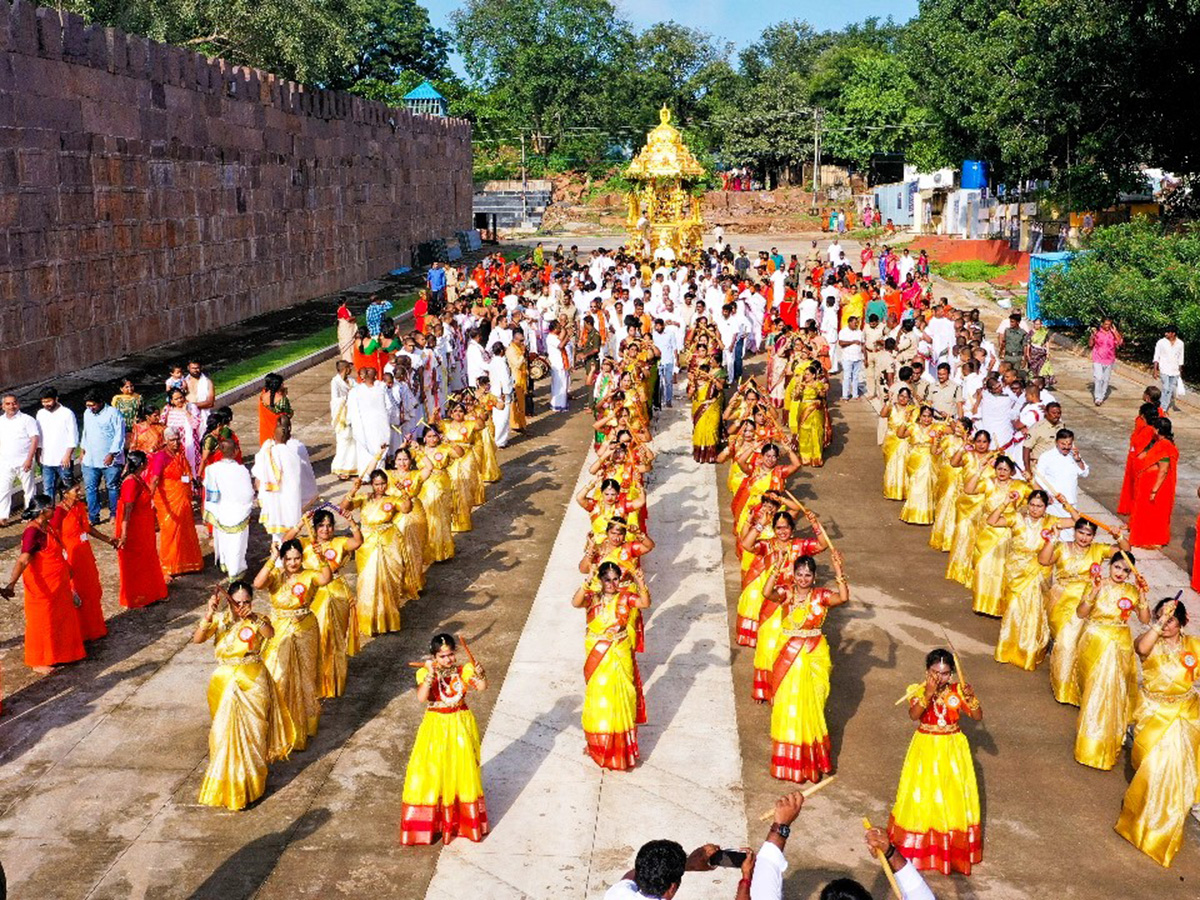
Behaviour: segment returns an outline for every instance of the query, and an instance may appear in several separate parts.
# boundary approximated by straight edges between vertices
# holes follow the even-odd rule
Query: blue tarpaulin
[[[1047,272],[1057,269],[1066,269],[1078,254],[1070,250],[1060,252],[1048,252],[1032,254],[1030,258],[1030,277],[1028,285],[1026,308],[1026,318],[1030,320],[1041,318],[1040,302],[1041,298],[1041,283]],[[1062,320],[1044,321],[1045,325],[1079,325],[1076,320],[1066,319]]]

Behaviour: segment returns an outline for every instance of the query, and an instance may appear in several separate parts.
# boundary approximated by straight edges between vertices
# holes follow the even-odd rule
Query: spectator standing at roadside
[[[427,285],[430,292],[428,302],[428,314],[436,316],[441,315],[446,306],[446,295],[447,277],[440,261],[435,260],[432,265],[427,275]]]
[[[12,394],[3,395],[3,413],[0,417],[0,528],[10,524],[11,505],[14,485],[20,483],[24,502],[27,506],[34,495],[34,468],[39,442],[39,433],[37,424],[33,417],[21,412],[16,396]]]
[[[60,403],[57,390],[51,386],[41,392],[41,408],[35,417],[40,431],[41,461],[43,472],[43,493],[54,499],[59,478],[65,471],[69,472],[72,466],[74,453],[79,441],[78,425],[75,413]]]
[[[1093,332],[1089,340],[1093,370],[1093,383],[1094,405],[1099,406],[1107,399],[1112,371],[1115,365],[1117,351],[1124,343],[1123,337],[1115,326],[1111,318],[1107,317],[1102,320],[1100,328]]]
[[[106,485],[110,517],[115,517],[118,497],[118,480],[124,461],[125,435],[124,419],[115,408],[107,404],[99,390],[93,389],[86,397],[81,441],[82,451],[81,464],[89,518],[92,525],[99,524],[101,509],[99,494],[99,485],[102,478]]]
[[[1160,405],[1163,410],[1168,412],[1179,407],[1174,402],[1179,388],[1182,368],[1184,361],[1184,342],[1178,338],[1176,325],[1169,325],[1165,330],[1165,336],[1156,343],[1153,359],[1153,371],[1155,376],[1160,378],[1161,382],[1162,397]]]

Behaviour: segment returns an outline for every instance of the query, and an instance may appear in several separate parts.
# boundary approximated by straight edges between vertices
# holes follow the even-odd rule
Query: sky
[[[623,15],[641,28],[662,21],[673,20],[683,25],[704,30],[734,43],[738,49],[756,40],[765,27],[782,20],[805,19],[818,29],[832,29],[873,16],[884,18],[890,15],[898,21],[906,21],[917,13],[918,0],[841,0],[837,2],[802,0],[791,2],[755,2],[751,0],[617,0]],[[459,0],[420,0],[429,9],[432,25],[449,29],[449,15],[462,4]],[[462,68],[455,58],[452,63],[457,70]]]

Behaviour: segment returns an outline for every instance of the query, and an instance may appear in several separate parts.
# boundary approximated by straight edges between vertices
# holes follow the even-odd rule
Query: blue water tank
[[[988,164],[984,161],[976,161],[968,160],[963,162],[961,176],[960,187],[965,190],[980,189],[988,186]]]

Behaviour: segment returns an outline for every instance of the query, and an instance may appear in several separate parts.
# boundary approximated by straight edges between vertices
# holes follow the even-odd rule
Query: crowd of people
[[[1,595],[25,585],[26,661],[41,673],[81,658],[106,629],[92,538],[116,549],[120,604],[134,609],[166,599],[173,579],[204,570],[203,530],[226,581],[214,590],[192,640],[214,643],[219,666],[209,685],[210,755],[200,802],[239,810],[264,795],[269,765],[305,748],[318,729],[323,702],[341,696],[362,638],[400,630],[402,606],[423,591],[429,566],[448,561],[500,471],[498,452],[530,427],[537,378],[549,376],[548,413],[568,412],[574,372],[594,418],[592,476],[576,499],[591,518],[572,605],[585,611],[583,727],[587,753],[598,766],[621,771],[639,765],[638,728],[649,715],[638,664],[651,599],[641,558],[653,551],[648,493],[655,415],[687,396],[695,462],[727,464],[736,562],[741,574],[735,643],[754,652],[751,698],[770,705],[771,773],[785,782],[818,784],[835,770],[825,714],[833,662],[823,629],[828,613],[852,599],[844,562],[816,515],[786,488],[800,468],[820,469],[832,438],[830,378],[840,373],[842,400],[878,402],[885,497],[900,503],[901,521],[930,528],[930,546],[949,554],[946,577],[971,590],[973,611],[1000,620],[995,660],[1032,671],[1048,656],[1055,699],[1079,707],[1076,759],[1092,768],[1113,769],[1130,725],[1135,769],[1117,831],[1165,866],[1179,849],[1184,819],[1197,796],[1200,708],[1194,685],[1200,642],[1183,632],[1188,614],[1177,596],[1154,603],[1131,549],[1167,544],[1179,456],[1161,389],[1149,387],[1133,431],[1118,512],[1130,517],[1112,544],[1095,540],[1102,524],[1078,512],[1078,481],[1090,473],[1056,400],[1045,327],[1014,314],[990,335],[978,315],[933,298],[927,256],[866,243],[853,264],[837,240],[786,260],[775,248],[751,256],[719,239],[688,263],[666,263],[619,251],[536,248],[525,261],[492,255],[469,269],[433,265],[409,328],[402,329],[390,302],[373,296],[360,321],[344,303],[338,310],[339,354],[330,383],[331,470],[348,488],[336,503],[320,499],[307,447],[292,434],[293,409],[282,377],[268,375],[257,401],[259,449],[248,467],[232,419],[198,361],[171,368],[163,407],[148,404],[127,379],[113,398],[89,392],[82,424],[49,387],[34,419],[6,395],[0,420],[0,517],[7,525],[15,485],[26,497],[21,552]],[[952,649],[935,648],[902,699],[915,726],[888,826],[867,839],[907,881],[906,897],[930,896],[916,870],[968,873],[982,858],[980,797],[962,719],[983,716]],[[464,641],[438,633],[416,670],[417,698],[427,708],[406,771],[399,841],[415,845],[488,833],[478,732],[466,694],[487,689],[486,673]],[[758,862],[748,853],[738,896],[777,897],[787,828],[803,801],[785,798]],[[654,877],[678,886],[676,844],[648,875],[638,863],[621,897],[647,891]],[[255,575],[246,565],[254,509],[272,548]],[[833,585],[821,585],[817,558],[828,551]],[[1170,347],[1156,359],[1163,372],[1183,356]],[[1094,347],[1120,346],[1109,322]],[[253,611],[257,590],[270,600],[269,616]],[[762,356],[761,382],[746,369]],[[713,847],[694,866],[713,864]]]

